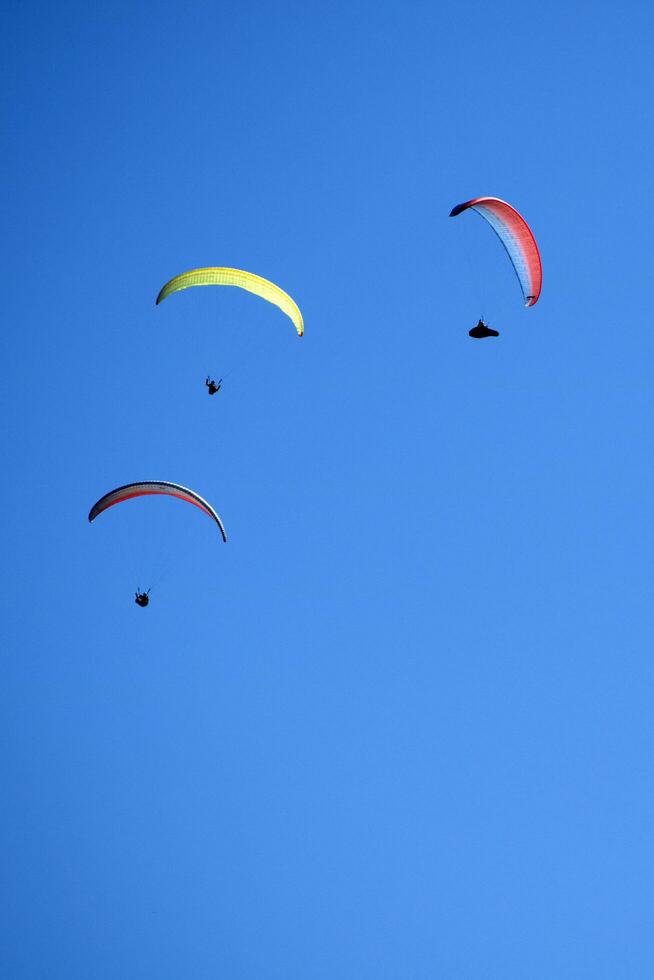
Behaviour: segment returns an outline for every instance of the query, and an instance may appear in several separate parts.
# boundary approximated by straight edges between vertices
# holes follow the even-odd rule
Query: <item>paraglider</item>
[[[192,490],[174,483],[162,481],[145,481],[130,484],[119,487],[106,494],[95,503],[89,512],[88,519],[91,523],[102,513],[110,507],[127,500],[142,496],[155,495],[165,495],[172,496],[196,506],[214,521],[218,527],[225,543],[227,540],[226,533],[221,519],[209,503]]]
[[[213,395],[219,391],[220,391],[222,384],[222,379],[219,380],[217,384],[211,378],[207,377],[205,384],[208,389],[208,394]]]
[[[134,498],[145,496],[165,495],[174,497],[197,507],[211,519],[217,526],[224,542],[228,541],[222,521],[211,505],[194,491],[179,484],[163,481],[145,481],[121,486],[107,493],[94,504],[89,513],[88,518],[90,524],[103,512],[115,505]],[[150,589],[144,592],[139,588],[135,591],[135,603],[144,609],[149,603],[149,595]]]
[[[302,337],[304,332],[304,324],[301,312],[292,298],[277,285],[257,275],[241,270],[224,267],[207,267],[189,271],[172,278],[161,289],[156,300],[156,306],[173,293],[195,286],[217,285],[238,287],[250,292],[275,305],[291,319],[299,336]]]
[[[481,339],[489,337],[495,337],[499,336],[499,332],[491,328],[484,322],[483,318],[480,318],[476,326],[469,331],[469,336],[477,339]]]
[[[542,265],[536,240],[527,222],[510,204],[498,198],[490,197],[479,197],[455,206],[450,213],[451,217],[456,216],[469,209],[476,211],[490,224],[507,252],[519,282],[526,307],[534,306],[539,298],[542,286]],[[489,329],[481,318],[477,326],[468,332],[470,336],[476,338],[499,335],[497,331],[483,332]]]

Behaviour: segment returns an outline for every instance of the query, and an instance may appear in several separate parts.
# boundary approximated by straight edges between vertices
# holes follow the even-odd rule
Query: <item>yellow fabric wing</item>
[[[212,285],[235,286],[246,290],[275,305],[291,319],[300,337],[304,334],[304,327],[302,315],[294,300],[277,285],[257,275],[241,270],[224,267],[208,267],[189,271],[173,278],[162,287],[156,301],[157,305],[173,293],[190,287]]]

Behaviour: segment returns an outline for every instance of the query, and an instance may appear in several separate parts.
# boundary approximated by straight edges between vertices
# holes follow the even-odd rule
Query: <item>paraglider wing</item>
[[[508,203],[494,197],[479,197],[458,205],[450,211],[450,216],[455,216],[468,209],[476,211],[489,223],[498,236],[509,256],[519,280],[527,307],[535,305],[540,295],[542,284],[542,267],[538,248],[533,234],[524,218]]]
[[[274,283],[252,273],[237,269],[221,267],[209,267],[189,271],[173,278],[162,287],[156,299],[156,306],[173,293],[190,287],[212,285],[235,286],[246,290],[275,305],[291,319],[300,337],[304,334],[304,325],[302,315],[298,307],[291,297]]]
[[[169,495],[195,505],[211,518],[217,525],[225,543],[227,539],[225,529],[219,516],[209,503],[193,491],[178,484],[160,481],[146,481],[122,486],[111,491],[98,500],[91,509],[88,516],[89,522],[93,522],[97,516],[112,506],[135,497],[151,495]]]

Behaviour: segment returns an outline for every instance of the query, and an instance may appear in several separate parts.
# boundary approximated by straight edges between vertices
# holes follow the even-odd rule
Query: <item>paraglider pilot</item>
[[[207,377],[205,384],[208,389],[208,394],[213,395],[221,389],[222,379],[219,380],[217,384],[211,379]]]
[[[138,606],[145,608],[149,603],[149,590],[146,592],[141,592],[137,590],[135,594],[135,601]]]
[[[495,337],[499,336],[499,332],[487,326],[482,318],[480,318],[476,326],[469,331],[469,336],[478,339],[489,337]]]

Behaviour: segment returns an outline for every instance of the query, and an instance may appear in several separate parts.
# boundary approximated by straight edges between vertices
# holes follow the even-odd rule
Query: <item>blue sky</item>
[[[3,546],[2,830],[4,878],[0,972],[14,980],[136,977],[213,979],[644,978],[654,973],[652,642],[652,334],[646,287],[651,276],[652,14],[650,5],[477,3],[43,4],[6,4],[2,42],[4,199]],[[505,254],[475,214],[448,220],[453,204],[484,193],[508,199],[530,220],[541,247],[545,279],[540,303],[526,311]],[[236,290],[194,290],[153,305],[159,286],[180,272],[204,264],[252,269],[288,289],[305,313],[303,341],[278,311]],[[90,504],[115,485],[142,479],[172,480],[193,487],[217,508],[230,536],[225,546],[203,515],[172,500],[130,502],[87,525]],[[473,342],[466,333],[482,312],[502,332],[498,341]],[[232,372],[219,396],[207,398],[203,377]],[[132,603],[136,585],[154,587],[147,611]]]

